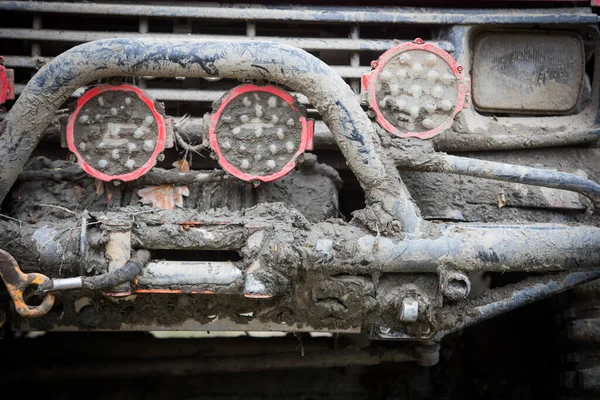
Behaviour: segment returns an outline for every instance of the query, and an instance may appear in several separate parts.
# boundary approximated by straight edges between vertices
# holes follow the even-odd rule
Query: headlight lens
[[[489,112],[505,112],[527,114],[553,114],[557,115],[570,113],[577,107],[582,89],[585,63],[583,41],[578,35],[559,32],[550,33],[544,32],[490,32],[477,36],[474,47],[474,57],[472,69],[472,94],[474,104],[477,110]]]

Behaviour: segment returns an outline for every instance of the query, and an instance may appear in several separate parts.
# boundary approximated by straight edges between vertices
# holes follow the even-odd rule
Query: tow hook
[[[55,296],[51,293],[46,293],[40,305],[36,306],[30,306],[26,304],[24,297],[24,293],[27,288],[32,285],[39,285],[49,280],[48,276],[38,273],[23,273],[20,269],[15,259],[6,251],[0,249],[0,274],[15,305],[16,310],[21,316],[31,318],[40,317],[48,313],[53,306],[55,301]]]

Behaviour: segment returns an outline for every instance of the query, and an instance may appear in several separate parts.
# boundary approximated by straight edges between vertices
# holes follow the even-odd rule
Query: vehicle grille
[[[320,21],[318,9],[264,8],[245,6],[234,8],[226,6],[213,7],[203,6],[141,6],[133,4],[86,4],[39,2],[25,2],[14,8],[14,2],[0,2],[3,23],[0,29],[0,46],[8,68],[15,68],[17,96],[24,88],[26,83],[41,66],[53,57],[80,43],[105,38],[132,37],[232,39],[261,39],[292,45],[305,49],[328,64],[349,83],[355,92],[359,92],[361,75],[370,69],[370,62],[395,44],[419,37],[430,41],[434,35],[433,26],[416,24],[377,23],[359,10],[346,10],[342,20],[333,23]],[[232,79],[213,82],[190,78],[184,80],[153,78],[140,80],[138,84],[156,99],[165,103],[168,114],[176,116],[186,114],[199,117],[209,110],[212,102],[220,98],[225,92],[240,83]],[[437,42],[448,51],[453,51],[450,42]],[[306,103],[306,98],[299,96],[300,101]],[[325,20],[337,19],[332,15]]]

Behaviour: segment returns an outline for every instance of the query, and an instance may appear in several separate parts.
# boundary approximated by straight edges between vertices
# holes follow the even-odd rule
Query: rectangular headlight
[[[577,107],[583,86],[585,58],[582,38],[575,34],[559,32],[520,32],[489,32],[476,37],[472,70],[472,92],[473,102],[477,110],[488,112],[503,112],[529,114],[566,114],[571,112]]]

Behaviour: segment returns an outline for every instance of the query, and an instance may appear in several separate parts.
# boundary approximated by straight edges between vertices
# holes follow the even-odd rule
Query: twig
[[[370,209],[374,216],[376,221],[375,222],[377,234],[376,235],[376,239],[374,247],[375,250],[378,250],[379,246],[380,234],[379,226],[377,222],[379,221],[380,222],[378,217],[377,215],[371,207],[369,206],[368,208]]]
[[[180,131],[183,126],[188,123],[191,117],[189,114],[185,114],[174,122],[174,134],[176,141],[176,143],[180,145],[186,152],[186,156],[188,151],[194,152],[201,156],[203,155],[199,152],[205,147],[201,144],[195,145],[185,141],[181,136]],[[189,142],[189,136],[188,139]]]
[[[301,333],[295,332],[293,332],[294,337],[295,336],[299,343],[299,346],[301,354],[300,354],[302,358],[305,355],[304,350],[304,348]]]
[[[67,212],[73,215],[77,214],[73,211],[64,207],[55,205],[45,204],[37,204],[37,206],[42,207],[47,207],[59,209],[63,211]]]
[[[23,222],[19,220],[3,214],[0,214],[0,217],[17,222],[17,224],[18,222],[21,228],[23,223]]]
[[[193,145],[189,143],[188,143],[183,139],[178,131],[175,131],[175,137],[177,142],[184,150],[189,151],[187,150],[194,152],[199,155],[201,156],[203,155],[199,152],[205,147],[201,144]]]

